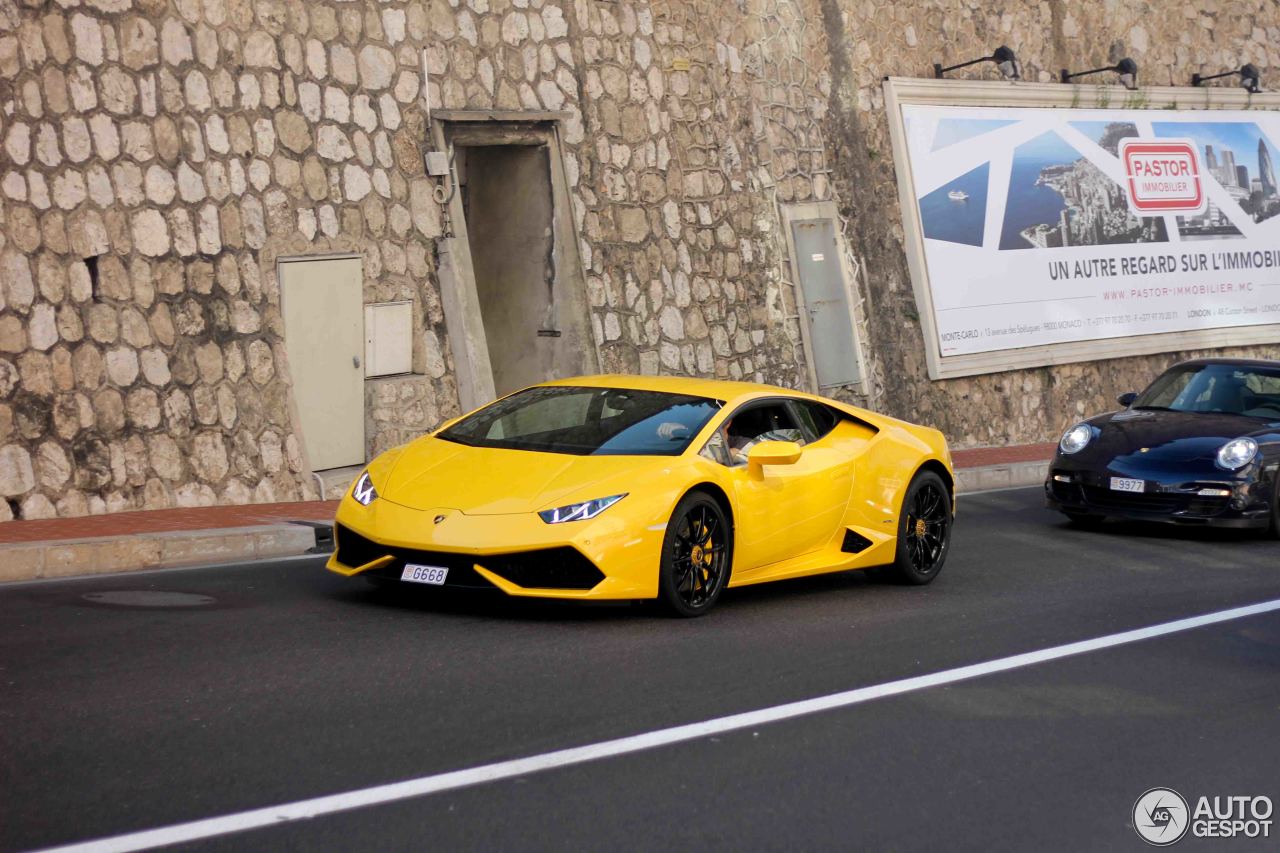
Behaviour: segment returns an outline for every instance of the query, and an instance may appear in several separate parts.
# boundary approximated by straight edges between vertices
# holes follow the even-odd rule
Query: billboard
[[[961,106],[903,102],[896,150],[908,240],[917,242],[913,272],[935,378],[1145,352],[1280,339],[1280,196],[1276,170],[1280,159],[1280,112],[1262,110]]]

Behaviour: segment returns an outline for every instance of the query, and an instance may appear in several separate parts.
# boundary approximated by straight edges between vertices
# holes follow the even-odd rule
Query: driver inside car
[[[730,457],[734,465],[746,464],[751,447],[763,441],[785,441],[803,444],[804,440],[800,431],[782,421],[776,412],[769,408],[762,408],[747,411],[729,421],[725,428]]]

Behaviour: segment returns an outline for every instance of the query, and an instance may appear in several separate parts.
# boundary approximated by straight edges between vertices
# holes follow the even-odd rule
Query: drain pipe
[[[324,481],[317,472],[311,470],[311,474],[315,479],[317,484],[319,499],[321,500],[325,500],[325,492]]]

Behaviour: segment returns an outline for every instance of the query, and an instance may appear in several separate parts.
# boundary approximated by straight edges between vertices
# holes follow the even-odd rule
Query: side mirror
[[[1134,392],[1128,392],[1120,394],[1116,399],[1118,403],[1123,406],[1128,407],[1135,401],[1138,395]]]
[[[748,453],[748,463],[753,466],[780,465],[788,465],[796,463],[800,458],[802,450],[798,443],[787,441],[774,441],[770,440],[760,442],[751,447]]]

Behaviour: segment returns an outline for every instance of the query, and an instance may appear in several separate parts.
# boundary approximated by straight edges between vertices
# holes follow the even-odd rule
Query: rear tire
[[[732,555],[732,531],[719,504],[705,492],[691,491],[677,505],[666,528],[659,571],[659,603],[669,615],[688,618],[703,615],[715,604],[729,579]]]
[[[935,471],[918,472],[911,482],[904,498],[898,526],[897,548],[895,561],[888,569],[889,577],[900,583],[910,585],[923,585],[931,582],[941,570],[949,552],[953,517],[951,495],[941,477]]]

